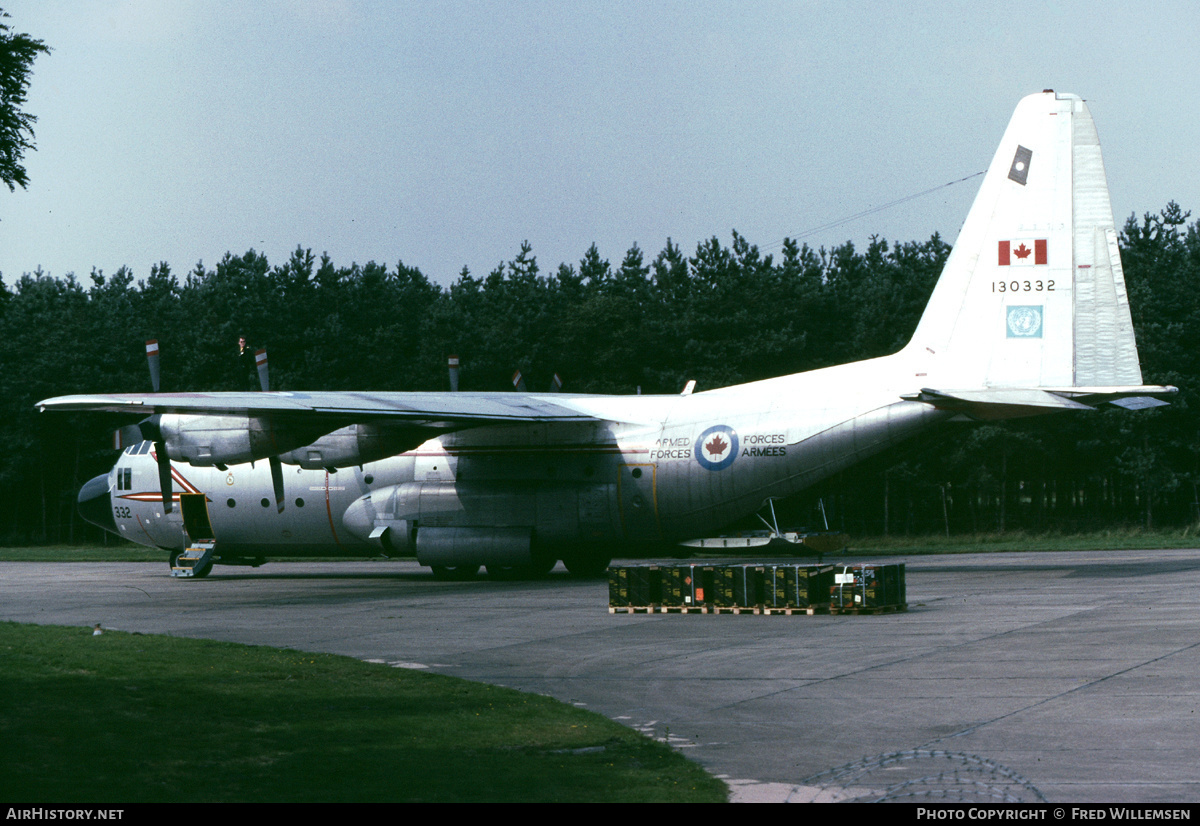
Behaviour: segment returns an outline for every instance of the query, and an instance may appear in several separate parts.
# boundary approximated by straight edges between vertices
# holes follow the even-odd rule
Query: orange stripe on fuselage
[[[134,514],[135,519],[136,519],[139,526],[143,531],[152,544],[157,544],[156,540],[150,535],[145,526],[138,515]]]

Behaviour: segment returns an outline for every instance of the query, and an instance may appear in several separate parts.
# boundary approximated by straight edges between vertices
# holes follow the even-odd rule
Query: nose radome
[[[114,534],[118,533],[112,508],[108,477],[108,473],[94,477],[81,488],[77,499],[79,513],[86,521]]]

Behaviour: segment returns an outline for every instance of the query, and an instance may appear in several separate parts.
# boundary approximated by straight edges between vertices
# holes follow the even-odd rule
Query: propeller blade
[[[165,444],[158,430],[158,416],[153,416],[134,426],[123,428],[118,432],[118,439],[132,444],[145,439],[148,431],[160,438],[154,441],[154,447],[164,514],[170,514],[173,510],[173,485],[170,461]],[[151,339],[145,343],[152,388],[157,393],[160,389],[159,346],[157,340]]]
[[[562,386],[562,380],[559,374],[555,373],[551,383],[550,392],[555,392],[553,393],[561,392]]]
[[[255,360],[262,391],[266,392],[269,391],[268,363],[266,348],[259,348],[255,354]]]
[[[157,393],[160,389],[159,348],[157,340],[146,340],[145,346],[153,391]]]
[[[278,514],[283,512],[285,508],[284,499],[284,486],[281,460],[276,454],[268,457],[274,495]],[[262,392],[269,392],[270,386],[269,381],[267,352],[265,348],[259,348],[255,353],[255,360]]]
[[[526,392],[526,389],[521,372],[519,369],[513,374],[512,381],[515,389],[520,392]]]
[[[162,495],[162,502],[165,513],[171,513],[173,509],[173,487],[170,461],[164,442],[155,442],[155,456],[158,466],[160,488]]]
[[[448,364],[450,388],[451,392],[457,392],[459,385],[459,357],[456,355],[450,355],[448,358]]]
[[[278,456],[270,456],[269,462],[272,481],[278,514],[284,512],[284,485],[282,471],[282,463]]]

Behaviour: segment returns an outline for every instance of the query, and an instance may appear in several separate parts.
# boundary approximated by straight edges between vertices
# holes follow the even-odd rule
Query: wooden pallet
[[[764,608],[763,613],[768,615],[773,614],[782,614],[790,616],[794,614],[811,616],[816,615],[828,615],[830,612],[830,606],[826,604],[801,607]]]
[[[784,615],[803,615],[830,614],[831,610],[829,604],[807,607],[769,608],[758,606],[737,607],[699,606],[663,606],[659,605],[643,606],[609,606],[609,614],[623,613],[630,614],[644,613],[649,614],[659,613],[688,614],[711,614]],[[845,608],[842,612],[849,612]]]
[[[896,604],[894,605],[868,607],[862,606],[848,606],[842,607],[830,606],[830,614],[842,614],[867,615],[907,612],[908,604]]]

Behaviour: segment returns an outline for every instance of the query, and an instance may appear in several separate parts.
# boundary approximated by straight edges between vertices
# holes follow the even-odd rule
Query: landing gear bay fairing
[[[1089,109],[1080,97],[1046,91],[1020,101],[911,342],[890,356],[704,392],[667,396],[612,396],[528,393],[312,392],[114,394],[58,397],[38,403],[43,411],[116,411],[141,421],[123,430],[127,447],[109,474],[92,479],[79,494],[81,510],[90,521],[134,542],[164,549],[173,556],[206,541],[196,572],[206,573],[212,562],[255,564],[272,555],[410,556],[444,574],[471,574],[482,565],[494,570],[546,571],[561,559],[573,573],[601,572],[615,549],[627,555],[704,536],[933,426],[958,418],[992,420],[1088,409],[1107,402],[1132,408],[1156,405],[1176,388],[1143,385],[1099,143]]]

